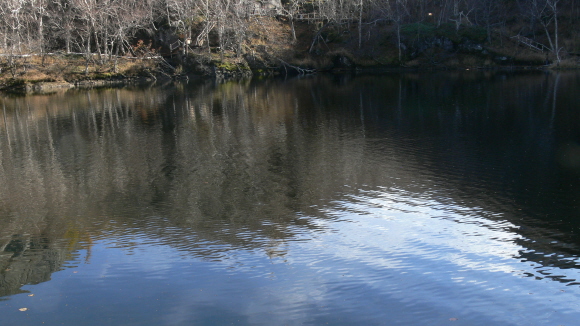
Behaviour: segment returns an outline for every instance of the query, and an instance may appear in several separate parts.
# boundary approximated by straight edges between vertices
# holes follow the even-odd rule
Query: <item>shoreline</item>
[[[0,87],[0,93],[35,94],[43,94],[55,92],[60,90],[77,89],[86,89],[106,87],[124,87],[132,85],[140,85],[155,82],[156,79],[144,77],[126,77],[128,78],[112,79],[88,79],[76,82],[56,81],[41,81],[37,82],[21,81],[14,85],[9,85],[4,87]]]
[[[152,74],[148,71],[149,76],[143,76],[145,71],[139,72],[141,76],[126,76],[118,75],[109,79],[97,78],[93,79],[89,78],[72,81],[59,81],[27,80],[20,78],[9,79],[4,85],[0,84],[0,94],[44,94],[71,89],[85,89],[115,87],[123,87],[153,84],[160,81],[164,82],[197,79],[213,79],[219,81],[254,78],[274,78],[285,75],[290,76],[306,76],[319,74],[332,75],[375,75],[396,73],[439,72],[514,71],[565,71],[578,70],[578,68],[556,68],[548,66],[505,66],[483,67],[454,67],[426,66],[414,67],[377,65],[373,66],[322,69],[305,73],[288,71],[283,68],[271,69],[265,71],[261,69],[240,71],[222,71],[215,69],[213,75],[206,75],[191,73],[170,76],[166,74]],[[53,79],[62,79],[63,76],[57,76]]]

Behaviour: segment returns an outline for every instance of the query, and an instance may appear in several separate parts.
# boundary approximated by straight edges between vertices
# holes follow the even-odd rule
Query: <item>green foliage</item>
[[[23,87],[26,83],[26,81],[22,79],[13,79],[15,78],[8,80],[6,83],[6,88],[14,88]]]
[[[233,62],[223,62],[219,61],[221,62],[215,62],[214,64],[217,69],[230,72],[242,70],[249,70],[249,67],[246,66],[242,64],[237,64]]]
[[[118,74],[110,73],[100,72],[102,73],[95,73],[93,78],[97,80],[106,80],[116,76]]]
[[[468,27],[461,28],[460,31],[460,35],[464,38],[466,38],[477,43],[484,43],[487,38],[487,32],[485,28],[478,26],[466,26]]]
[[[449,23],[444,23],[446,24],[441,24],[437,30],[437,36],[442,37],[444,37],[450,40],[454,43],[458,43],[461,41],[461,37],[457,30],[455,24]]]
[[[216,67],[219,69],[227,71],[233,71],[237,70],[237,66],[235,64],[227,62],[218,62],[217,64],[216,62]]]
[[[426,37],[428,38],[436,36],[436,32],[437,28],[432,24],[427,24],[418,22],[420,23],[405,24],[401,26],[401,34],[409,38],[422,37]]]
[[[421,39],[437,37],[447,38],[448,39],[455,43],[460,43],[463,39],[467,39],[476,43],[483,43],[487,37],[487,32],[485,28],[478,26],[460,26],[459,30],[457,30],[455,24],[447,23],[441,24],[438,28],[436,25],[427,23],[414,23],[401,26],[401,32],[404,37],[412,39],[420,38]]]

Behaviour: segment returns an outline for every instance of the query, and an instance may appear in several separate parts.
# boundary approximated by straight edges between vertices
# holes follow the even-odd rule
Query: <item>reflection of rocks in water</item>
[[[50,280],[52,273],[61,269],[66,260],[70,258],[70,252],[65,248],[52,248],[47,238],[38,238],[27,236],[15,236],[10,239],[2,241],[0,245],[0,297],[24,292],[20,288],[26,284],[36,284]]]

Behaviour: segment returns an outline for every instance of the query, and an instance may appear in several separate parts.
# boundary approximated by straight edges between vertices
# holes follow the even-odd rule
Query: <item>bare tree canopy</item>
[[[421,28],[408,26],[454,26],[456,31],[471,26],[476,26],[485,30],[488,43],[493,39],[494,31],[504,33],[506,24],[521,27],[517,32],[512,29],[509,33],[545,44],[546,51],[560,61],[567,51],[572,52],[563,41],[561,23],[565,21],[570,24],[577,24],[579,10],[577,0],[316,0],[270,0],[266,1],[248,0],[2,0],[0,6],[0,51],[4,56],[30,53],[43,54],[49,52],[81,53],[85,55],[87,62],[96,60],[101,63],[123,55],[139,55],[135,51],[139,40],[152,47],[173,50],[178,47],[185,54],[187,47],[199,47],[221,55],[222,59],[226,50],[240,56],[248,51],[244,45],[249,37],[248,25],[259,17],[283,18],[289,25],[293,42],[297,40],[295,25],[298,21],[312,22],[315,36],[310,51],[318,44],[324,42],[321,31],[328,26],[355,26],[358,50],[366,46],[378,23],[389,24],[396,41],[395,45],[400,61],[405,46],[402,33],[412,29],[420,32]]]

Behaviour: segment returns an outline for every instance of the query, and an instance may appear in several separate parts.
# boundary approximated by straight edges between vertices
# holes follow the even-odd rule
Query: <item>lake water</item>
[[[0,325],[10,325],[578,325],[580,309],[580,74],[561,72],[475,72],[390,74],[383,76],[320,76],[290,80],[272,79],[222,83],[204,82],[174,83],[149,87],[66,92],[46,95],[0,97]]]

